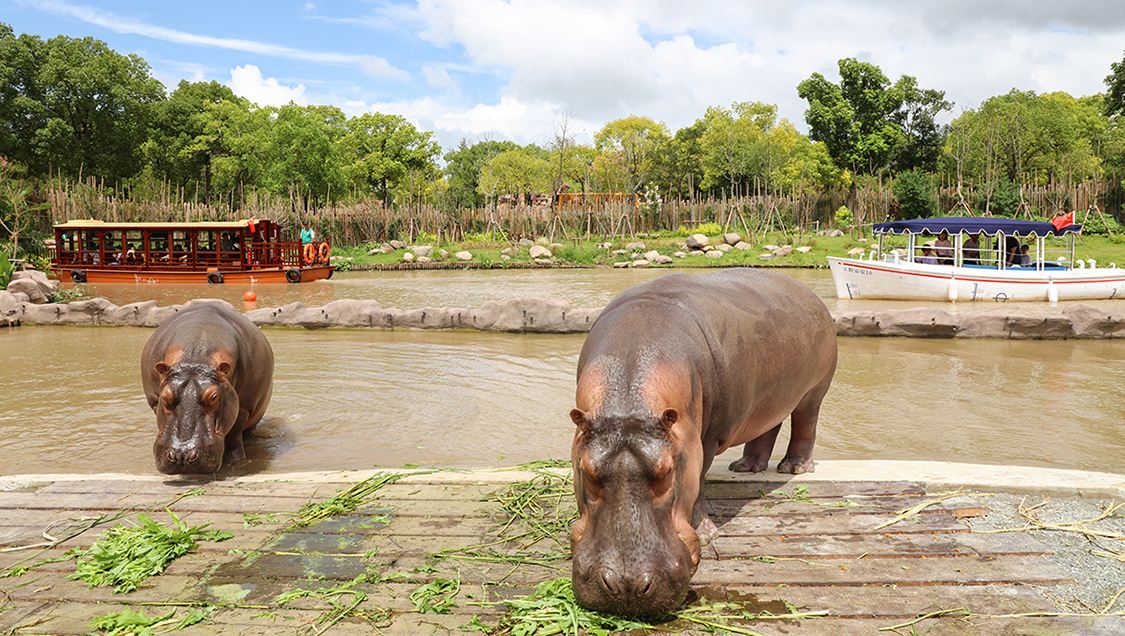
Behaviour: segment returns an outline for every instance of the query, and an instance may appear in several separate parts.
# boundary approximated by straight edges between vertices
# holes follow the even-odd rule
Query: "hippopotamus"
[[[153,449],[158,471],[167,474],[207,474],[216,472],[225,464],[232,464],[245,459],[243,436],[259,423],[270,401],[274,360],[271,346],[258,327],[227,305],[218,303],[196,304],[189,306],[162,323],[148,340],[141,355],[141,378],[146,397],[157,418],[157,434]]]
[[[576,427],[572,448],[574,483],[579,515],[572,529],[573,587],[578,601],[587,608],[630,616],[657,616],[674,610],[685,598],[699,561],[701,545],[715,534],[701,486],[715,456],[728,448],[745,443],[743,457],[730,466],[733,471],[764,471],[783,420],[791,416],[792,432],[787,451],[776,470],[793,475],[813,470],[812,455],[820,406],[831,382],[838,359],[834,323],[825,305],[813,292],[787,275],[757,270],[729,270],[705,275],[670,274],[627,290],[611,301],[592,326],[578,360],[576,406],[569,414]]]

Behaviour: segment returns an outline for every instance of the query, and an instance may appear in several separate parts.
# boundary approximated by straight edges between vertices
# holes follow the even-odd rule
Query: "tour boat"
[[[907,220],[876,224],[873,229],[879,243],[863,258],[828,257],[837,295],[840,299],[900,299],[938,301],[1044,301],[1125,298],[1125,270],[1112,263],[1107,267],[1098,267],[1094,260],[1075,260],[1075,239],[1081,229],[1069,214],[1060,222],[1038,222],[1000,218],[951,217]],[[885,244],[896,235],[906,235],[906,245],[897,247]],[[1050,249],[1054,243],[1062,243],[1062,248]]]
[[[52,268],[55,275],[77,283],[170,282],[201,283],[298,283],[330,278],[334,270],[329,261],[330,248],[327,242],[301,243],[283,239],[282,227],[269,220],[248,219],[230,222],[155,223],[112,222],[96,220],[72,220],[54,226],[55,240],[51,248]]]

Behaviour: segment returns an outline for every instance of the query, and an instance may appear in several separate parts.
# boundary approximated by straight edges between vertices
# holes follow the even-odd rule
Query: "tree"
[[[494,157],[504,151],[519,149],[518,145],[510,141],[483,141],[470,145],[466,140],[462,139],[456,150],[448,151],[444,157],[446,162],[445,173],[448,179],[449,193],[453,205],[460,208],[478,207],[484,204],[484,196],[478,187],[482,168]]]
[[[1111,63],[1111,72],[1104,80],[1107,87],[1107,93],[1104,112],[1109,117],[1116,115],[1125,117],[1125,53],[1121,62]]]
[[[43,126],[45,121],[36,79],[39,64],[37,60],[44,44],[38,37],[27,35],[16,36],[9,25],[0,22],[0,156],[16,161],[25,166],[32,165],[36,158],[32,142],[36,130]]]
[[[544,150],[533,146],[505,151],[496,155],[483,166],[479,180],[479,186],[481,193],[493,197],[503,194],[512,195],[522,199],[535,192],[543,192],[549,188],[551,177],[551,166]]]
[[[340,169],[341,162],[335,155],[337,141],[344,135],[346,118],[338,108],[331,106],[301,106],[291,103],[275,110],[276,116],[268,130],[270,160],[264,174],[266,185],[277,194],[288,194],[294,210],[298,201],[305,210],[332,199],[333,191],[339,196],[344,185],[343,176]]]
[[[656,151],[668,137],[666,126],[646,117],[630,116],[607,123],[594,135],[595,147],[601,155],[601,168],[608,181],[607,185],[632,193],[640,192],[644,183],[650,180]]]
[[[894,181],[893,192],[898,203],[902,218],[919,218],[931,216],[937,205],[936,197],[933,184],[929,174],[919,170],[910,170],[898,174]]]
[[[420,131],[402,116],[378,113],[366,113],[346,121],[346,132],[340,140],[338,146],[344,172],[353,183],[368,188],[382,198],[386,207],[392,205],[392,193],[408,176],[412,185],[409,189],[412,197],[416,194],[419,179],[436,171],[436,158],[440,152],[440,146],[433,141],[431,133]]]
[[[902,100],[899,109],[893,116],[899,127],[902,134],[898,146],[894,151],[894,167],[898,170],[922,169],[927,171],[936,169],[941,152],[946,132],[943,127],[936,123],[937,115],[952,108],[952,103],[944,100],[944,92],[932,89],[919,89],[915,77],[903,75],[892,89],[900,94]]]

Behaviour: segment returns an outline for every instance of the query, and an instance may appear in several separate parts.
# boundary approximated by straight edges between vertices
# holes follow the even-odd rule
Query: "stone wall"
[[[318,328],[439,329],[463,329],[516,333],[580,333],[588,331],[601,309],[576,308],[563,301],[535,299],[489,302],[476,308],[446,307],[411,309],[385,308],[374,300],[338,300],[316,308],[294,303],[280,307],[252,309],[244,314],[258,326]],[[1040,305],[1014,305],[1005,313],[956,313],[941,308],[921,307],[872,311],[840,311],[833,314],[838,335],[943,338],[1055,339],[1077,338],[1092,339],[1125,338],[1125,302],[1121,308],[1106,309],[1084,304],[1069,303],[1045,309]],[[50,325],[120,325],[154,327],[187,305],[159,307],[154,300],[118,306],[103,298],[60,304],[35,304],[0,290],[0,326],[21,324]],[[201,299],[194,303],[226,301]]]

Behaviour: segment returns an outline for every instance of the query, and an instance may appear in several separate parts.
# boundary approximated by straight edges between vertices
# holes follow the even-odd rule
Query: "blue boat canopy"
[[[1041,222],[993,217],[939,217],[904,220],[874,224],[873,231],[877,234],[918,234],[927,233],[936,235],[943,231],[953,234],[961,233],[995,235],[1000,232],[1012,236],[1061,236],[1068,233],[1079,233],[1082,225],[1073,224],[1058,231],[1050,222]]]

